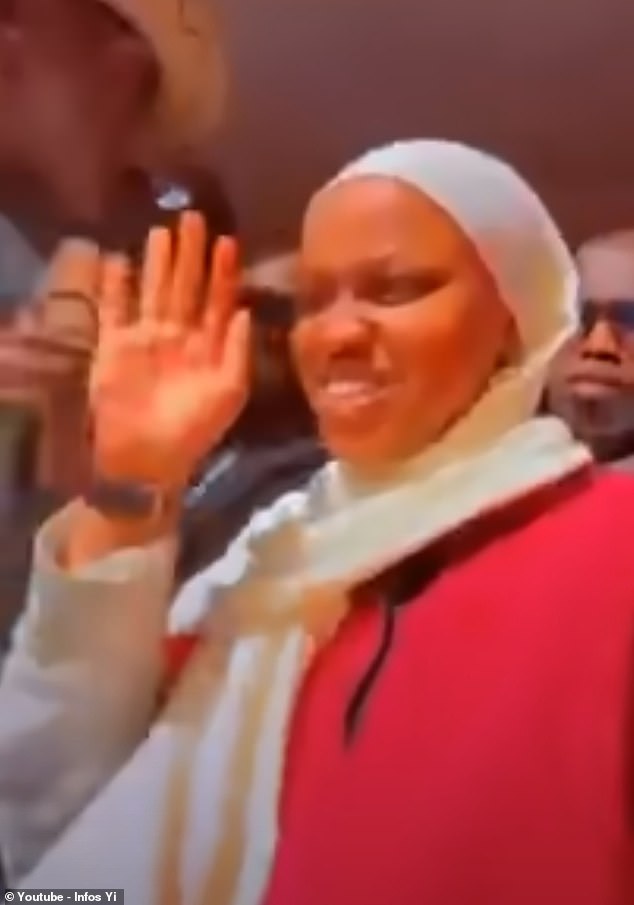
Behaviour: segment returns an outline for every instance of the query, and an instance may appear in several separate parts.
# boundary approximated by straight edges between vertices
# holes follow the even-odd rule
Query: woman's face
[[[301,290],[291,344],[296,366],[323,439],[333,456],[364,468],[375,468],[410,457],[432,442],[477,399],[504,355],[510,351],[513,334],[511,318],[474,248],[450,217],[425,196],[401,182],[381,177],[364,177],[345,182],[320,194],[310,205],[304,224],[301,258]]]

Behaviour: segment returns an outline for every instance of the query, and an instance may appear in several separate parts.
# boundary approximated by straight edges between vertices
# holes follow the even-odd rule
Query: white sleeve
[[[173,579],[176,542],[170,538],[145,548],[122,550],[69,575],[56,566],[58,551],[63,547],[72,513],[72,505],[46,523],[37,536],[27,605],[0,681],[0,851],[10,885],[31,869],[52,842],[120,768],[145,736],[155,711],[162,672],[162,646]]]

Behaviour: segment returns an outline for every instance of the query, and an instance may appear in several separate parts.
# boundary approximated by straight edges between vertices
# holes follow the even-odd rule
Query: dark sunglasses
[[[599,321],[605,321],[625,333],[634,333],[634,300],[619,300],[600,302],[592,300],[585,300],[581,303],[580,314],[581,326],[583,335],[588,335]]]

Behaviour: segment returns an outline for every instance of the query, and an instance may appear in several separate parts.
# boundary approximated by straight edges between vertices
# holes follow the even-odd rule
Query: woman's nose
[[[367,343],[372,336],[373,332],[371,319],[361,303],[347,295],[339,298],[323,313],[322,328],[324,336],[330,344],[339,348],[355,347]]]

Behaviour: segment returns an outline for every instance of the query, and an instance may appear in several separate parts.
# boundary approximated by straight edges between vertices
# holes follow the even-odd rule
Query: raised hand
[[[132,290],[132,267],[124,256],[109,255],[104,260],[100,301],[100,333],[91,381],[91,407],[93,422],[94,468],[98,476],[108,480],[149,483],[170,491],[182,489],[203,456],[216,446],[237,418],[249,395],[250,323],[248,312],[236,310],[238,274],[237,249],[234,240],[223,238],[217,241],[210,269],[205,261],[206,229],[202,215],[190,211],[181,217],[176,243],[167,229],[155,228],[149,234],[138,295]]]

